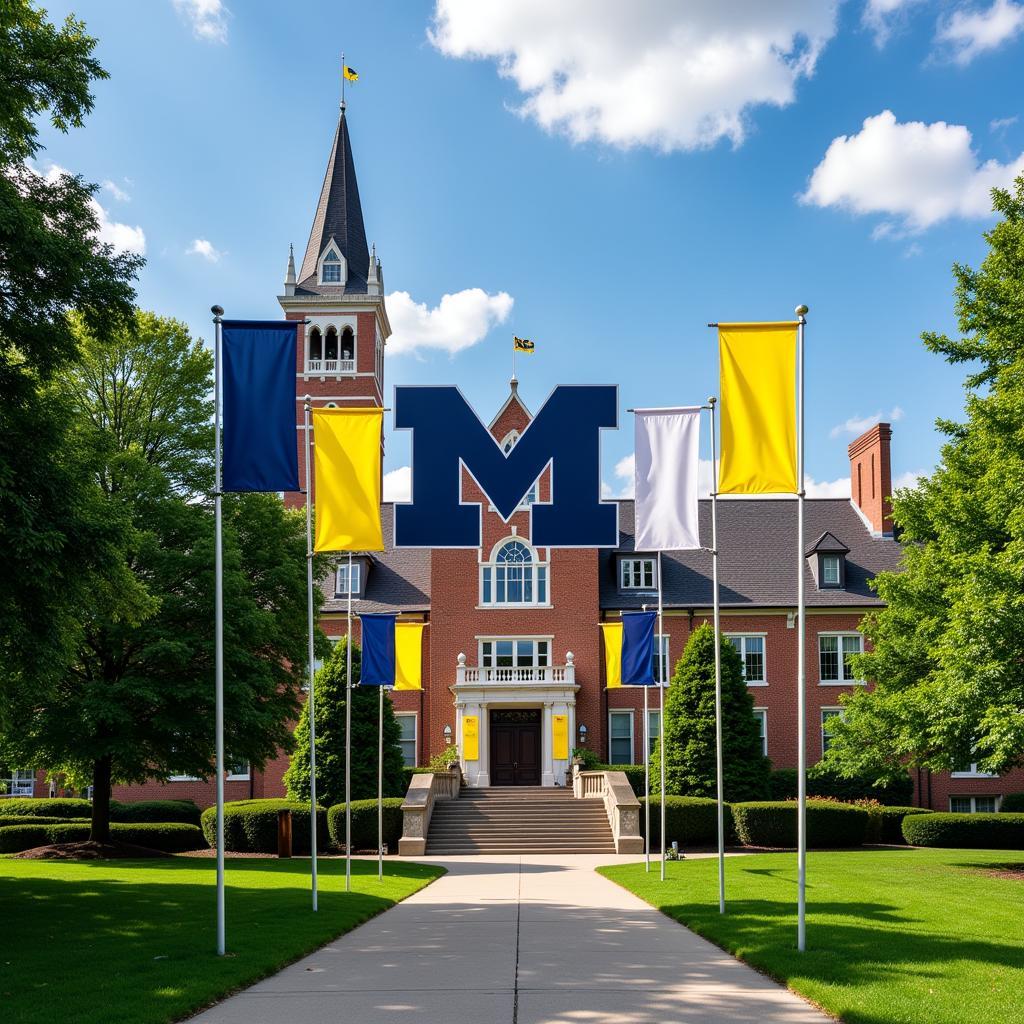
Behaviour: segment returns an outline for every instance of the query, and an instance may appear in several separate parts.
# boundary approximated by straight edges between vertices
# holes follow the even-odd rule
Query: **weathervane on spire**
[[[345,56],[343,52],[341,55],[342,77],[341,110],[344,111],[346,107],[345,98],[345,84],[346,80],[354,83],[358,81],[358,74],[355,69],[348,66],[345,62]]]

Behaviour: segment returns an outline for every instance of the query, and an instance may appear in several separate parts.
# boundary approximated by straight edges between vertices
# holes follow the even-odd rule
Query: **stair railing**
[[[425,854],[427,838],[435,801],[457,799],[460,794],[462,780],[461,769],[456,765],[452,770],[440,772],[413,774],[409,787],[401,808],[403,815],[403,830],[398,851],[401,856],[421,856]]]
[[[573,765],[573,792],[575,797],[581,799],[601,799],[604,803],[617,853],[643,853],[644,843],[640,830],[640,804],[624,772],[618,771],[581,771],[578,765]]]

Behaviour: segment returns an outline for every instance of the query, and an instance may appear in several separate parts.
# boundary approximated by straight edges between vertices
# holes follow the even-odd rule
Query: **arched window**
[[[512,538],[501,542],[492,553],[491,561],[481,565],[481,603],[485,605],[524,605],[548,603],[548,564],[539,560],[531,547],[520,539]]]
[[[512,449],[518,441],[521,435],[517,430],[513,429],[505,436],[501,443],[502,450],[507,455]],[[538,481],[534,481],[526,495],[520,504],[520,507],[532,505],[538,500]]]
[[[355,369],[354,364],[354,335],[351,327],[345,326],[341,332],[340,345],[340,353],[339,358],[343,363],[348,362],[347,366],[342,365],[341,370],[353,371]]]
[[[321,279],[322,283],[341,283],[341,261],[336,251],[332,248],[324,258],[321,267]]]
[[[338,368],[338,337],[337,330],[333,327],[329,327],[326,332],[324,344],[324,351],[325,369],[330,372],[337,372]]]
[[[309,338],[309,365],[310,371],[314,372],[318,371],[322,368],[323,350],[323,340],[319,328],[313,328],[310,333]]]

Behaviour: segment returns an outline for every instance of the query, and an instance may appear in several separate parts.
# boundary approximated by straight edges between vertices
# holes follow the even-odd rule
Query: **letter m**
[[[399,386],[395,388],[395,427],[412,430],[412,501],[395,505],[395,547],[479,547],[481,543],[481,505],[461,501],[462,467],[467,470],[505,521],[511,517],[538,476],[551,465],[551,502],[531,505],[531,542],[540,547],[615,547],[618,543],[618,505],[600,501],[600,430],[617,426],[617,390],[615,386],[558,386],[511,450],[506,455],[455,386]]]

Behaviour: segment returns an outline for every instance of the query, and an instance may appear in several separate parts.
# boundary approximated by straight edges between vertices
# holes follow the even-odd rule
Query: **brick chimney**
[[[852,500],[871,525],[872,532],[876,535],[891,536],[893,532],[890,503],[892,491],[890,449],[892,429],[890,423],[880,423],[870,428],[851,443],[848,448],[850,463]]]

